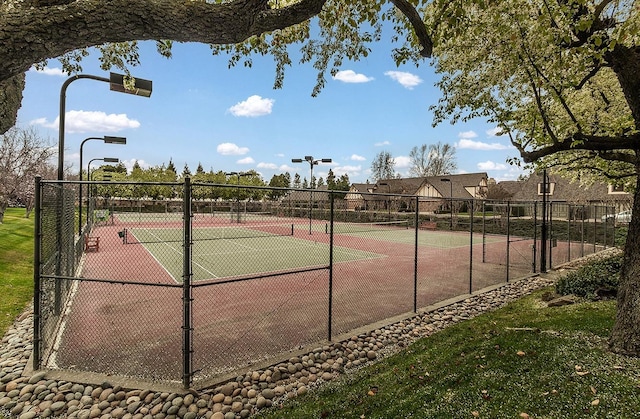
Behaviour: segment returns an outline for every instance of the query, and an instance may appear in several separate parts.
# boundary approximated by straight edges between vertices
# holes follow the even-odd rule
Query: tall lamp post
[[[387,202],[388,212],[388,221],[391,221],[391,216],[390,197],[390,184],[386,182],[380,182],[382,183],[378,183],[378,185],[383,186],[387,186],[388,190]]]
[[[109,157],[106,157],[102,158],[95,158],[90,160],[87,165],[87,180],[92,181],[91,177],[90,168],[92,162],[97,161],[102,161],[106,163],[118,163],[121,161],[117,158]],[[89,210],[90,204],[90,197],[91,189],[89,186],[87,193],[87,211]],[[89,213],[87,213],[87,223],[89,219]]]
[[[105,137],[90,137],[83,140],[80,146],[80,161],[79,180],[82,182],[83,178],[82,170],[83,166],[83,147],[86,142],[92,140],[103,140],[107,144],[126,144],[126,137],[103,136]],[[78,230],[78,234],[82,234],[82,183],[79,184],[79,205]],[[117,158],[116,161],[120,161]]]
[[[442,178],[441,181],[444,182],[449,182],[450,188],[450,230],[452,230],[453,224],[453,203],[452,186],[452,182],[450,178]]]
[[[331,163],[332,159],[330,158],[314,159],[313,156],[305,156],[304,159],[291,159],[292,163],[301,163],[306,160],[310,165],[310,184],[311,188],[309,203],[309,234],[312,235],[312,216],[313,194],[313,167],[321,163]]]
[[[237,197],[236,196],[237,202],[237,223],[240,223],[240,204],[239,195],[240,177],[250,176],[251,174],[252,173],[236,172],[228,172],[224,174],[227,176],[235,176],[237,177],[237,181],[236,185],[237,185],[236,191]],[[233,220],[233,216],[232,215],[231,220]]]
[[[89,79],[109,83],[110,90],[125,93],[146,97],[150,97],[152,92],[152,81],[143,79],[136,78],[132,88],[127,88],[130,86],[125,86],[124,80],[125,76],[121,74],[111,73],[109,78],[91,75],[81,74],[70,77],[63,84],[60,91],[59,114],[59,131],[58,154],[58,167],[57,180],[64,180],[64,151],[65,129],[65,122],[66,92],[67,88],[73,81],[81,79]]]

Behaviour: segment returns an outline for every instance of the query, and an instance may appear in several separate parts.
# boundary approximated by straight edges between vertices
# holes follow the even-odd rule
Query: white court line
[[[166,268],[155,256],[145,245],[145,247],[152,256],[174,280],[176,283],[180,283]],[[183,255],[183,252],[175,247],[169,244],[169,242],[163,241],[159,243],[167,247],[171,250],[178,254]],[[193,263],[200,268],[208,274],[213,276],[215,278],[220,278],[212,272],[207,269],[199,263]],[[149,233],[160,241],[163,239],[153,233],[149,232]]]

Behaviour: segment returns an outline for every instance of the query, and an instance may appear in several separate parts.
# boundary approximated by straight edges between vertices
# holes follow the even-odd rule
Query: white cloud
[[[334,77],[333,75],[333,79],[347,83],[364,83],[375,80],[373,77],[369,77],[363,74],[356,73],[352,70],[345,70],[343,71],[338,71]]]
[[[243,155],[249,153],[249,148],[245,147],[240,147],[233,143],[222,143],[217,146],[217,152],[222,155]]]
[[[475,138],[477,137],[477,135],[474,131],[470,130],[472,131],[467,131],[461,132],[458,134],[458,138],[466,139]]]
[[[398,71],[388,71],[383,73],[399,83],[404,87],[410,90],[424,81],[418,76],[411,73]]]
[[[248,157],[241,159],[236,162],[238,164],[251,164],[255,163],[255,160],[251,157]]]
[[[136,120],[128,118],[126,114],[109,114],[99,111],[68,111],[65,115],[65,132],[70,133],[103,132],[117,132],[126,129],[139,128],[141,124]],[[59,116],[52,123],[48,123],[47,118],[39,118],[31,121],[31,124],[38,125],[53,129],[57,129],[59,125]]]
[[[486,131],[486,134],[491,137],[500,136],[502,132],[502,129],[498,127],[496,127]]]
[[[128,160],[121,160],[121,161],[127,169],[128,173],[131,173],[131,171],[133,167],[137,160],[138,165],[143,169],[147,169],[151,167],[151,165],[145,161],[141,159],[130,159]]]
[[[405,168],[410,167],[411,163],[411,161],[410,157],[406,156],[399,156],[394,158],[396,168]]]
[[[374,144],[375,147],[379,147],[383,146],[390,145],[390,142],[388,141],[381,141],[383,142],[378,142]]]
[[[61,68],[52,68],[48,67],[48,66],[42,69],[36,69],[35,66],[32,66],[29,71],[41,74],[53,76],[66,76],[67,74],[63,72]]]
[[[278,166],[276,164],[272,163],[267,163],[261,162],[257,164],[257,168],[261,169],[276,170],[278,169]]]
[[[350,160],[357,161],[365,161],[366,159],[365,157],[355,154],[353,154],[350,158]]]
[[[293,167],[287,164],[283,164],[278,167],[278,170],[281,172],[294,172],[294,173],[302,167],[303,166],[297,167]]]
[[[358,165],[356,166],[346,165],[344,166],[338,166],[333,169],[333,171],[336,176],[340,176],[344,174],[347,174],[350,178],[352,177],[359,176],[362,171],[362,166]]]
[[[478,162],[477,166],[479,170],[487,171],[492,170],[506,170],[507,168],[506,164],[496,163],[491,161],[487,161],[485,162]]]
[[[252,95],[247,100],[238,103],[230,108],[229,110],[234,116],[255,117],[271,114],[275,100],[271,99],[263,98],[257,95]]]
[[[485,143],[485,142],[462,139],[456,143],[456,148],[461,149],[467,149],[487,151],[492,150],[504,150],[509,148],[509,147],[499,143]]]
[[[47,120],[46,118],[42,117],[30,121],[29,124],[30,125],[37,125],[46,126],[48,125]]]

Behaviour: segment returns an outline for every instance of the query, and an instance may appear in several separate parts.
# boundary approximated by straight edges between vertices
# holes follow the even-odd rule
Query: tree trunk
[[[614,325],[609,340],[610,349],[616,353],[632,356],[640,356],[640,254],[638,250],[640,246],[640,176],[637,176],[634,198],[632,218],[628,230],[624,251],[624,258],[620,276],[620,282],[617,295],[617,313]]]
[[[8,201],[5,200],[0,197],[0,224],[4,223],[3,222],[5,212],[8,205]]]

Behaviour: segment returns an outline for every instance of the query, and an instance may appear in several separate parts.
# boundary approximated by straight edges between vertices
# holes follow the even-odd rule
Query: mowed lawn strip
[[[33,218],[25,219],[25,208],[8,208],[5,213],[3,222],[0,226],[0,296],[0,332],[3,336],[13,322],[16,316],[22,312],[33,297]]]
[[[640,417],[640,360],[615,355],[607,351],[607,339],[615,314],[615,301],[588,302],[562,307],[548,308],[542,303],[538,292],[498,310],[455,325],[411,345],[399,353],[358,371],[350,373],[309,393],[260,414],[259,418],[409,418],[525,418]]]

